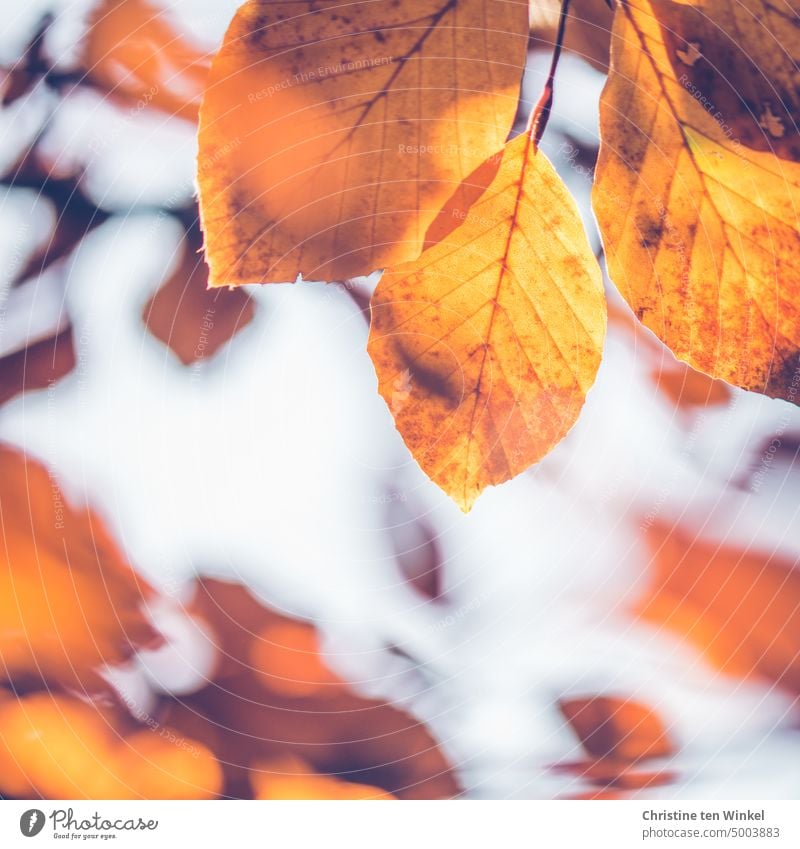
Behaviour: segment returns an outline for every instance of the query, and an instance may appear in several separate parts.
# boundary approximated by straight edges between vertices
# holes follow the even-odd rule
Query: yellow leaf
[[[523,135],[508,144],[485,191],[466,213],[453,205],[449,214],[463,222],[416,261],[386,272],[373,297],[369,350],[379,378],[379,388],[408,447],[426,473],[466,511],[486,486],[506,481],[543,457],[571,429],[599,367],[607,314],[600,272],[586,238],[575,204],[545,156]],[[463,187],[453,198],[471,195]]]
[[[200,115],[198,176],[211,286],[293,281],[300,272],[306,279],[344,279],[418,257],[429,224],[455,187],[507,139],[515,115],[527,41],[527,4],[518,0],[417,0],[413,3],[382,0],[351,5],[249,0],[238,12],[213,63]]]
[[[611,71],[601,102],[601,144],[593,201],[604,242],[611,277],[643,323],[660,337],[680,359],[713,377],[797,403],[800,390],[800,316],[798,286],[800,263],[800,141],[796,122],[800,113],[798,3],[778,7],[749,0],[673,2],[633,0],[618,5],[614,25]]]

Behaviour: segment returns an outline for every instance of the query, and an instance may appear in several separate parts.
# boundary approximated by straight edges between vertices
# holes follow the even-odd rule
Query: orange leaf
[[[527,41],[527,4],[518,1],[491,4],[485,0],[419,0],[412,4],[381,0],[344,7],[333,4],[250,0],[240,8],[213,63],[200,117],[198,173],[211,286],[306,279],[345,279],[418,257],[427,227],[457,185],[505,141],[514,120]]]
[[[591,698],[563,700],[559,702],[559,708],[578,736],[587,753],[597,758],[609,758],[631,762],[646,758],[668,757],[674,751],[659,717],[653,710],[642,704],[628,699],[596,696]]]
[[[80,686],[99,684],[95,671],[101,665],[120,663],[138,646],[151,643],[158,637],[141,607],[152,591],[130,568],[96,515],[89,511],[73,508],[41,465],[8,448],[0,446],[0,525],[4,542],[0,550],[0,678],[18,681],[33,677]]]
[[[185,366],[212,356],[237,333],[251,322],[255,312],[252,299],[242,290],[229,291],[207,290],[207,267],[199,252],[202,248],[202,239],[198,226],[190,226],[186,234],[178,267],[144,307],[143,318],[149,331],[175,353]]]
[[[198,739],[213,750],[226,772],[225,794],[244,798],[263,791],[257,771],[298,772],[306,778],[264,792],[339,799],[342,793],[383,792],[403,798],[448,798],[458,793],[459,788],[450,766],[426,726],[392,704],[363,697],[326,670],[321,657],[312,658],[315,640],[313,627],[280,614],[257,601],[244,587],[206,578],[198,584],[191,610],[207,624],[218,647],[220,662],[214,678],[202,690],[169,704],[166,720],[183,735]],[[283,650],[264,659],[261,652],[270,645],[259,637],[264,633]],[[280,769],[272,765],[288,761],[305,763],[303,770]],[[366,791],[340,785],[345,780],[369,787]],[[314,686],[297,689],[291,683],[310,683]]]
[[[425,472],[467,512],[484,487],[506,481],[545,456],[572,427],[598,370],[605,331],[606,311],[600,271],[590,249],[575,204],[547,158],[523,134],[507,145],[490,185],[463,215],[463,223],[416,261],[386,272],[373,296],[369,351],[378,374],[379,388],[408,447]]]
[[[316,630],[308,624],[288,621],[283,623],[275,622],[262,629],[253,642],[251,657],[254,666],[261,674],[263,683],[269,688],[287,695],[301,696],[315,693],[324,694],[341,685],[338,679],[325,664],[320,656]]]
[[[0,705],[0,786],[3,794],[26,798],[37,793],[46,798],[105,798],[105,790],[118,787],[110,763],[114,734],[108,718],[95,708],[70,697],[37,693],[20,699],[11,698]]]
[[[71,697],[37,693],[18,700],[10,699],[0,704],[0,792],[23,798],[36,794],[45,798],[132,799],[203,799],[218,795],[221,783],[221,771],[217,762],[203,746],[193,741],[180,739],[167,728],[147,729],[124,738],[112,719],[94,706]]]
[[[256,800],[386,800],[396,798],[378,787],[343,780],[335,776],[318,774],[299,758],[287,758],[255,765],[251,771]]]
[[[656,384],[676,407],[686,410],[698,407],[709,407],[727,404],[732,396],[732,391],[728,385],[722,381],[713,379],[683,363],[663,363],[651,372]]]
[[[143,729],[119,742],[116,748],[116,771],[131,798],[166,799],[208,799],[218,795],[222,788],[222,770],[216,759],[206,747],[195,741],[184,737],[177,731],[167,726],[159,726],[154,729]]]
[[[131,103],[136,111],[152,105],[171,115],[179,116],[191,121],[195,121],[208,71],[206,56],[176,32],[164,10],[143,0],[102,0],[95,9],[83,45],[83,60],[90,81],[117,97]]]
[[[794,694],[800,693],[800,573],[795,562],[767,551],[749,550],[715,543],[696,536],[687,528],[656,523],[648,531],[648,542],[653,553],[650,592],[640,608],[644,617],[681,635],[697,646],[716,667],[738,677],[756,676],[779,684]]]
[[[800,313],[797,282],[800,253],[798,202],[800,195],[800,90],[797,85],[797,66],[800,56],[796,3],[779,8],[751,0],[690,0],[686,2],[627,0],[617,5],[612,46],[612,69],[601,100],[601,142],[593,199],[612,279],[638,316],[679,358],[712,377],[797,403],[800,392]]]

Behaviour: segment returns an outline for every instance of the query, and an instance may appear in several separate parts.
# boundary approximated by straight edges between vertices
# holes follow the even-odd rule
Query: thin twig
[[[562,0],[555,43],[550,67],[547,79],[541,95],[531,113],[527,129],[532,141],[534,149],[538,149],[539,144],[547,125],[552,107],[554,91],[554,79],[563,43],[569,4],[569,0]]]

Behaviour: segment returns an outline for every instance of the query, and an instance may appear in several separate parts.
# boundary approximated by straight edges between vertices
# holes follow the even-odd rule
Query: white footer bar
[[[275,847],[281,849],[426,849],[440,845],[462,849],[513,849],[517,847],[544,847],[548,849],[626,849],[630,847],[696,847],[700,849],[798,849],[800,845],[800,802],[729,801],[687,802],[589,801],[301,802],[176,801],[130,802],[89,802],[1,801],[0,806],[0,847],[33,847],[37,845],[97,844],[188,849],[195,847]]]

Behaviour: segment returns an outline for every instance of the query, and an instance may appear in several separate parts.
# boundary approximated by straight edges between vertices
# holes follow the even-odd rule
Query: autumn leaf
[[[606,324],[606,309],[600,272],[587,240],[575,205],[551,164],[524,133],[506,146],[490,184],[469,209],[458,213],[463,223],[416,261],[386,272],[374,293],[368,349],[378,375],[380,391],[392,411],[399,431],[423,470],[466,511],[486,486],[505,482],[544,456],[572,428],[599,366]],[[403,405],[392,405],[398,375],[409,373],[410,394]]]
[[[221,768],[209,751],[198,742],[179,737],[167,727],[148,728],[125,735],[108,711],[73,697],[39,692],[20,699],[11,698],[0,703],[0,794],[26,799],[34,795],[52,799],[76,798],[81,799],[205,799],[217,796],[221,785]]]
[[[579,761],[558,763],[553,766],[555,771],[570,774],[581,781],[600,788],[612,788],[620,793],[618,798],[625,798],[625,792],[672,783],[677,777],[674,771],[652,767],[651,761],[674,756],[676,750],[657,711],[642,702],[617,696],[603,695],[583,698],[569,698],[558,701],[559,709],[577,736],[586,752],[587,758]],[[570,798],[597,798],[596,793]]]
[[[66,375],[74,368],[76,360],[72,326],[56,332],[52,337],[32,341],[24,347],[0,358],[0,404],[4,403],[22,392],[45,388]]]
[[[90,24],[82,45],[82,58],[90,82],[138,110],[153,106],[169,114],[195,122],[208,71],[208,60],[198,48],[176,31],[164,9],[142,0],[101,0],[92,12]]]
[[[648,591],[639,608],[642,617],[677,634],[697,647],[714,666],[735,677],[753,677],[775,683],[795,695],[800,694],[800,656],[796,650],[800,641],[800,572],[795,559],[765,550],[719,544],[696,534],[688,527],[657,522],[647,530],[647,541],[652,554]]]
[[[725,382],[713,379],[683,363],[675,362],[664,362],[652,370],[652,376],[657,386],[675,407],[684,411],[723,405],[729,402],[733,394],[730,388]]]
[[[73,507],[41,465],[7,447],[0,447],[0,530],[4,542],[0,551],[0,679],[57,682],[80,688],[102,686],[96,671],[105,664],[116,664],[128,658],[138,647],[153,644],[158,636],[142,608],[153,590],[132,571],[95,513]]]
[[[558,705],[561,712],[574,730],[588,754],[597,758],[612,758],[622,761],[634,762],[642,759],[664,757],[674,754],[674,750],[658,714],[650,707],[634,700],[611,696],[596,696],[588,698],[574,698],[561,700]]]
[[[188,221],[177,267],[144,307],[142,317],[150,333],[173,351],[184,365],[204,360],[212,356],[235,335],[252,321],[255,313],[254,303],[244,290],[224,291],[216,290],[212,291],[207,288],[207,267],[200,253],[202,249],[202,237],[197,220]]]
[[[617,5],[613,35],[611,72],[601,100],[601,143],[593,199],[612,279],[641,320],[683,360],[712,377],[797,403],[800,389],[800,316],[797,277],[800,255],[798,200],[800,196],[797,65],[800,55],[796,5],[780,8],[751,1],[683,2],[632,0]]]
[[[430,601],[439,602],[445,600],[444,587],[444,556],[434,528],[425,519],[414,519],[410,512],[404,506],[403,502],[395,500],[388,504],[386,526],[390,529],[396,564],[400,574],[412,590]]]
[[[206,624],[219,651],[218,669],[205,687],[188,697],[167,702],[163,712],[164,720],[180,734],[199,741],[212,750],[225,770],[225,794],[236,797],[345,798],[383,793],[405,798],[450,798],[460,791],[451,767],[426,726],[390,703],[364,697],[330,671],[319,651],[314,626],[281,614],[258,601],[244,586],[211,579],[199,580],[189,609]],[[304,766],[291,769],[279,766],[289,761]],[[275,773],[284,773],[284,782]]]
[[[330,693],[341,687],[341,683],[325,663],[321,656],[317,632],[310,624],[288,621],[276,621],[262,628],[253,643],[250,656],[253,666],[260,674],[260,680],[268,688],[289,696],[300,696]]]
[[[636,358],[650,364],[648,368],[649,376],[669,404],[688,420],[701,410],[726,405],[733,397],[733,391],[727,383],[718,379],[713,379],[680,361],[639,322],[626,304],[619,301],[615,303],[613,296],[608,303],[609,324],[628,341]]]
[[[423,0],[411,4],[381,0],[350,7],[312,2],[271,2],[250,0],[240,8],[213,63],[200,115],[198,170],[202,216],[211,286],[294,281],[298,275],[317,280],[345,279],[418,257],[426,230],[455,187],[507,139],[516,111],[527,40],[527,3],[517,1],[496,3],[480,0]]]

